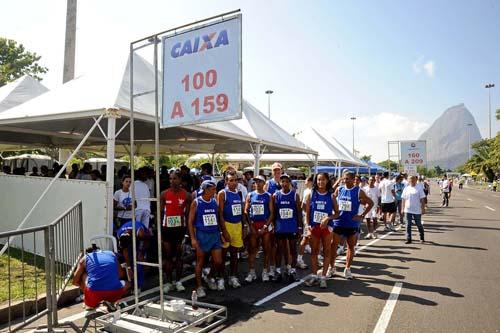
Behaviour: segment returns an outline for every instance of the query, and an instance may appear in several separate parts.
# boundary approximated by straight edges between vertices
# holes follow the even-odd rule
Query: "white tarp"
[[[16,106],[36,97],[50,90],[47,88],[37,80],[28,75],[25,75],[5,85],[0,88],[0,113],[6,110]]]

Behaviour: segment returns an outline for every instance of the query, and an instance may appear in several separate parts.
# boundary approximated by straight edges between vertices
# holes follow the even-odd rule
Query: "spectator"
[[[83,167],[78,174],[77,179],[84,180],[92,180],[91,174],[90,174],[92,170],[92,167],[90,163],[84,163],[84,165]]]
[[[4,165],[2,168],[3,173],[6,174],[11,174],[11,167],[7,165]]]
[[[140,168],[137,172],[137,179],[134,183],[134,188],[135,196],[137,204],[135,211],[135,217],[136,221],[142,222],[149,229],[149,224],[150,216],[151,212],[149,199],[150,197],[150,192],[147,184],[145,183],[147,179],[147,172],[144,168]]]
[[[91,180],[94,181],[100,181],[101,179],[101,175],[99,171],[100,170],[92,170],[90,173]]]
[[[38,172],[38,168],[35,166],[34,167],[33,165],[32,172],[29,176],[39,177],[40,176]]]
[[[46,165],[42,165],[40,169],[41,175],[43,177],[49,177],[49,170],[47,166]]]
[[[245,183],[247,188],[247,192],[249,193],[253,191],[253,186],[255,181],[253,180],[254,174],[255,173],[251,170],[249,170],[244,172]]]
[[[79,171],[79,165],[77,163],[73,163],[71,167],[71,171],[68,178],[71,179],[76,179],[78,175]]]

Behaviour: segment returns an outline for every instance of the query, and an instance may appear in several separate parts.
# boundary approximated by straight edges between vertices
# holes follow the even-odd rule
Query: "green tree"
[[[497,109],[496,112],[496,119],[499,120],[500,120],[500,109]]]
[[[444,172],[444,170],[438,165],[434,167],[434,170],[437,176],[441,176]]]
[[[377,164],[387,169],[391,168],[389,169],[392,171],[400,170],[399,169],[399,164],[396,162],[390,160],[387,160],[379,162]]]
[[[367,162],[371,161],[371,155],[363,155],[360,159],[365,162]]]
[[[27,51],[22,44],[18,44],[16,41],[0,37],[0,87],[24,75],[29,75],[41,81],[40,75],[45,73],[49,70],[38,63],[41,57],[34,53]]]
[[[489,182],[493,182],[496,172],[500,172],[500,154],[498,151],[500,148],[500,132],[495,138],[482,140],[471,145],[474,151],[474,154],[468,162],[467,160],[466,166],[469,170],[474,171],[479,174],[479,173],[483,173],[487,178]]]

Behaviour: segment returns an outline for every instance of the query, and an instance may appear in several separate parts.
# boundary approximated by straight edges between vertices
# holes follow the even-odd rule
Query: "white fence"
[[[85,247],[89,244],[90,236],[107,233],[106,214],[106,182],[57,179],[45,197],[40,203],[23,227],[24,228],[46,225],[55,220],[78,201],[82,200],[83,216],[83,233]],[[0,232],[15,230],[27,214],[51,180],[51,178],[5,175],[0,175]],[[43,245],[37,246],[36,252],[43,255]],[[19,244],[20,240],[16,239],[13,244]]]

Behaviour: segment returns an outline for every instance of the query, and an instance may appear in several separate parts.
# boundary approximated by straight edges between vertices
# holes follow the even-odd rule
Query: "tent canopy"
[[[25,75],[5,85],[0,88],[0,113],[6,110],[21,104],[42,94],[50,90],[47,88],[37,80],[28,75]]]
[[[94,119],[110,110],[116,111],[120,118],[116,122],[117,131],[125,125],[130,117],[129,105],[130,75],[128,61],[124,67],[111,66],[92,74],[82,76],[68,82],[49,92],[20,105],[0,113],[0,143],[9,144],[39,146],[75,147],[94,123]],[[246,153],[251,151],[250,144],[260,144],[266,146],[266,151],[278,153],[296,152],[312,154],[316,153],[275,124],[249,103],[243,101],[243,119],[207,124],[175,127],[160,131],[161,151],[169,153],[222,152]],[[155,75],[153,66],[138,55],[134,55],[134,94],[144,94],[134,99],[135,141],[138,147],[137,154],[153,152],[154,114],[154,81]],[[96,129],[85,144],[93,150],[105,151],[106,139]],[[117,153],[128,153],[129,129],[120,132],[116,139]],[[101,128],[106,128],[106,118],[101,121]]]

